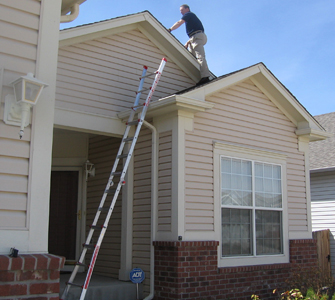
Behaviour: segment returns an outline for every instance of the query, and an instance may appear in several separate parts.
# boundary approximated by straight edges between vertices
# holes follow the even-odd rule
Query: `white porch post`
[[[30,156],[29,177],[29,182],[28,191],[29,195],[28,204],[29,252],[48,252],[48,246],[49,201],[52,147],[55,93],[59,34],[59,28],[61,5],[61,0],[53,1],[43,0],[41,4],[41,15],[39,29],[39,37],[36,69],[35,76],[50,85],[44,90],[37,105],[33,108],[32,131]]]

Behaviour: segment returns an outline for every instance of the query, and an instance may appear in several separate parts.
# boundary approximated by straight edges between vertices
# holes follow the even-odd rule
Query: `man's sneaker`
[[[201,85],[210,81],[209,78],[210,77],[204,77],[200,79],[200,81],[195,85],[197,86]]]

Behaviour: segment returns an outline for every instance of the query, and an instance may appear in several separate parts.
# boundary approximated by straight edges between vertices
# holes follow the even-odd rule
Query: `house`
[[[334,135],[335,131],[335,112],[315,116],[315,118],[332,136],[326,140],[310,144],[310,167],[311,189],[312,211],[312,225],[313,231],[328,229],[330,230],[330,253],[332,273],[335,274],[335,243],[334,239],[335,229],[335,183],[335,153],[334,149],[335,143],[335,139]]]
[[[154,72],[164,56],[168,60],[148,111],[146,128],[141,131],[127,175],[126,182],[115,208],[94,270],[96,274],[127,282],[131,268],[140,267],[147,273],[142,289],[146,299],[242,299],[256,293],[269,299],[273,289],[281,285],[298,265],[307,270],[316,266],[316,244],[312,237],[309,180],[309,142],[326,139],[329,135],[298,101],[262,63],[216,78],[207,84],[195,87],[200,77],[197,61],[148,11],[64,30],[59,34],[59,49],[53,49],[54,63],[37,65],[53,79],[39,77],[50,85],[42,94],[52,93],[49,98],[39,100],[32,113],[32,125],[27,127],[21,142],[17,136],[18,127],[1,123],[1,158],[4,162],[1,176],[21,182],[26,189],[18,190],[19,184],[1,184],[0,212],[7,220],[1,219],[1,259],[10,266],[29,257],[66,257],[65,267],[60,261],[56,267],[66,270],[77,260],[87,232],[96,212],[115,158],[139,81],[143,64]],[[13,200],[16,206],[8,207],[8,194],[19,194],[25,201]],[[10,258],[6,255],[12,247],[19,249],[19,258]],[[1,96],[13,93],[6,78]],[[25,166],[25,173],[17,168],[16,155]],[[10,268],[6,266],[5,274],[11,274]]]
[[[28,0],[5,0],[0,2],[0,124],[0,252],[0,299],[35,298],[40,296],[44,299],[53,299],[58,298],[59,288],[59,271],[65,259],[48,253],[48,233],[51,159],[53,135],[54,102],[55,96],[60,21],[69,21],[78,15],[79,7],[85,0],[64,0],[60,1]],[[50,85],[42,92],[38,103],[32,110],[30,125],[25,128],[23,138],[19,139],[20,121],[20,110],[12,112],[10,103],[14,95],[13,87],[10,83],[26,73],[33,73],[37,79]],[[18,257],[8,257],[11,248],[18,250]],[[10,115],[14,118],[8,121]],[[19,116],[17,120],[15,112]]]

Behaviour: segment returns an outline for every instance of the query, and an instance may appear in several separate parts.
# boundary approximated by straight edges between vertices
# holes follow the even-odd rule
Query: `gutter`
[[[155,240],[156,226],[156,212],[157,206],[158,186],[157,188],[158,182],[157,180],[158,176],[158,162],[157,145],[158,135],[157,130],[154,126],[147,122],[148,121],[143,120],[143,125],[150,129],[152,133],[152,158],[151,165],[152,163],[151,170],[152,173],[151,178],[151,238],[150,261],[150,294],[143,300],[149,300],[153,299],[154,295],[154,250],[153,241]]]
[[[70,14],[62,15],[61,14],[60,23],[65,23],[74,21],[78,16],[79,14],[79,5],[80,4],[76,3],[71,7],[70,12]]]

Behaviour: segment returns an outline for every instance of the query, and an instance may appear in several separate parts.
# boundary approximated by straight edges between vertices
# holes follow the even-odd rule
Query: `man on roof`
[[[204,46],[207,42],[207,37],[204,32],[204,28],[201,22],[197,16],[192,12],[190,10],[189,6],[185,4],[180,6],[180,11],[183,17],[178,21],[171,27],[167,30],[170,32],[178,28],[185,23],[186,25],[186,32],[190,39],[186,42],[185,46],[197,59],[200,65],[200,72],[201,78],[197,85],[200,85],[209,81],[210,74],[205,56]]]

